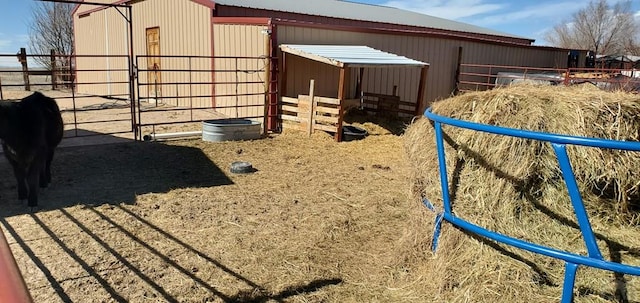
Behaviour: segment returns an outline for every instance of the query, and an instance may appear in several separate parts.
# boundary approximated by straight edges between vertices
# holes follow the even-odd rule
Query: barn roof
[[[640,61],[640,56],[626,55],[598,55],[595,57],[599,60],[606,61],[618,61],[635,62]]]
[[[366,4],[335,0],[291,1],[293,0],[270,0],[266,1],[244,0],[216,0],[215,3],[221,5],[278,11],[311,15],[392,24],[421,27],[453,31],[498,36],[534,41],[534,39],[527,38],[464,23],[436,17],[400,9],[378,5]]]
[[[284,44],[279,47],[284,52],[289,53],[304,57],[313,60],[339,67],[379,67],[402,66],[415,66],[422,67],[430,64],[398,55],[381,51],[367,46],[347,45],[306,45]]]

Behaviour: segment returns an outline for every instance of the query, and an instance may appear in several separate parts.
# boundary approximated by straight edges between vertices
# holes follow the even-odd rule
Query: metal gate
[[[270,73],[274,58],[262,57],[162,56],[136,56],[133,65],[129,55],[79,55],[69,56],[53,54],[26,54],[23,48],[16,58],[22,67],[0,69],[0,100],[15,100],[25,97],[33,91],[39,91],[56,99],[60,107],[65,125],[64,144],[71,145],[100,143],[127,140],[143,140],[146,135],[160,135],[165,133],[186,132],[196,133],[201,130],[201,121],[222,118],[239,118],[255,120],[267,126],[268,108],[275,97],[275,77]],[[41,67],[42,60],[47,60],[51,66],[47,68]],[[0,54],[0,57],[16,57],[16,55]]]
[[[131,61],[129,55],[118,55],[114,56],[94,55],[75,56],[53,54],[27,54],[23,48],[17,55],[0,54],[0,57],[14,57],[21,67],[0,69],[0,100],[17,100],[29,95],[36,90],[55,99],[60,107],[65,129],[63,144],[72,145],[106,142],[135,139],[135,103],[130,101],[134,98],[131,90],[130,71]],[[100,60],[106,63],[107,68],[77,68],[79,62]],[[46,62],[49,66],[43,67]]]
[[[266,125],[269,100],[276,93],[271,91],[273,86],[270,71],[273,59],[268,57],[233,57],[140,55],[135,57],[135,64],[138,68],[136,85],[137,91],[135,126],[138,139],[146,139],[179,134],[190,135],[199,135],[202,129],[201,122],[206,120],[226,118],[240,118],[254,120]]]

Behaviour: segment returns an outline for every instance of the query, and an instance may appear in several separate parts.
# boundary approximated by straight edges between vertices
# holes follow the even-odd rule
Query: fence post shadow
[[[90,211],[94,213],[124,234],[131,240],[136,242],[164,262],[188,277],[208,290],[211,294],[225,302],[239,303],[250,302],[266,302],[270,301],[283,302],[287,298],[317,291],[327,286],[337,285],[343,282],[341,278],[317,279],[305,284],[301,283],[289,286],[280,292],[274,293],[232,270],[216,260],[197,250],[145,220],[141,222],[200,257],[205,259],[240,281],[244,282],[252,288],[248,291],[242,290],[233,295],[228,295],[223,293],[155,248],[149,245],[101,212],[90,207]],[[108,281],[105,273],[100,273],[77,253],[75,248],[71,247],[61,238],[36,214],[29,214],[31,218],[63,252],[79,265],[87,275],[81,278],[92,278],[106,291],[115,302],[129,302],[124,294]],[[147,284],[167,302],[179,302],[180,300],[168,292],[118,251],[70,213],[63,209],[59,209],[62,215],[74,224],[94,241]],[[4,218],[0,218],[0,222],[28,257],[44,275],[58,297],[64,302],[74,302],[51,271],[10,224]],[[136,215],[132,213],[137,218],[141,219]],[[119,207],[124,210],[127,208]]]

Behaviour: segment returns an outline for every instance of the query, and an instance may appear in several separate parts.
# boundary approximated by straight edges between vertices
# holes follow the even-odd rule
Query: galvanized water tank
[[[213,120],[209,120],[203,121],[203,126],[202,137],[203,141],[215,142],[245,140],[251,140],[260,138],[261,134],[261,124],[262,123],[247,119],[217,119]]]

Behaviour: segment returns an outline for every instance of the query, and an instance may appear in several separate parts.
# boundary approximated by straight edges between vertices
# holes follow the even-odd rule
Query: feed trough
[[[344,125],[342,128],[342,137],[343,141],[352,141],[359,140],[365,138],[368,134],[368,133],[365,129],[358,127],[350,125]]]
[[[214,142],[248,140],[259,139],[261,135],[261,124],[262,123],[247,119],[217,119],[213,120],[209,120],[203,121],[202,139],[205,141]]]

